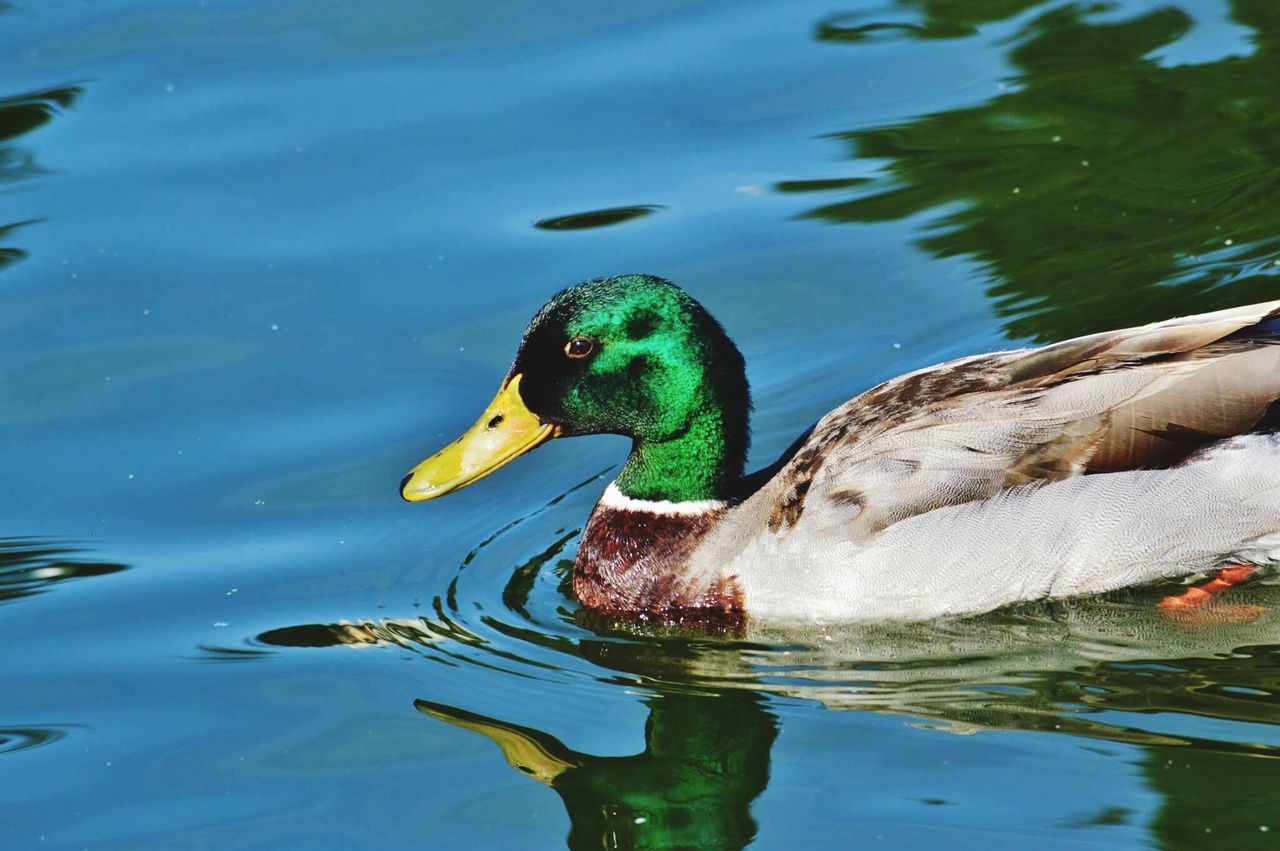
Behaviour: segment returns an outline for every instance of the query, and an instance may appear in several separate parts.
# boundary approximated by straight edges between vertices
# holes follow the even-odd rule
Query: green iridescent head
[[[748,440],[749,395],[742,357],[719,323],[695,300],[670,282],[644,274],[588,281],[559,292],[532,318],[501,392],[472,431],[407,476],[401,492],[409,499],[428,499],[463,486],[550,437],[604,433],[621,434],[633,438],[632,453],[616,482],[624,494],[639,499],[679,501],[729,498],[742,477]],[[495,462],[483,469],[477,460],[461,457],[487,439],[485,450]]]

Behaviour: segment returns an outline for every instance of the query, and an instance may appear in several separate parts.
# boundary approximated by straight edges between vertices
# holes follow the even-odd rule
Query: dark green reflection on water
[[[1274,762],[1203,751],[1171,748],[1151,748],[1141,764],[1141,770],[1151,788],[1163,796],[1164,802],[1150,827],[1161,846],[1168,848],[1225,849],[1244,851],[1251,849],[1274,849],[1279,841],[1276,836],[1280,819],[1280,783],[1276,782],[1277,769]]]
[[[0,98],[0,184],[19,181],[40,174],[40,169],[31,153],[12,143],[16,139],[49,122],[63,109],[71,107],[83,91],[78,87],[61,87]],[[7,223],[0,222],[0,270],[26,258],[26,253],[20,248],[7,244],[13,232],[22,225],[31,224],[32,220]],[[7,8],[0,4],[0,14]]]
[[[940,217],[919,244],[936,256],[976,258],[990,274],[989,292],[1011,335],[1052,339],[1276,297],[1280,283],[1280,104],[1280,5],[1268,0],[1232,0],[1232,18],[1255,33],[1246,55],[1166,68],[1153,53],[1185,36],[1194,23],[1182,9],[1162,8],[1121,21],[1094,21],[1102,6],[1060,5],[1035,18],[1015,39],[1006,57],[1016,70],[1003,93],[977,106],[924,115],[894,126],[840,132],[852,156],[887,160],[883,180],[791,181],[777,187],[786,192],[854,190],[855,196],[813,208],[806,216],[842,223],[879,222],[932,212]],[[902,31],[917,37],[964,34],[981,22],[1015,15],[1030,3],[901,3],[898,7],[924,16]],[[860,38],[835,38],[830,23],[816,37],[859,44]]]
[[[13,231],[32,222],[20,222],[0,227],[0,270],[26,258],[26,252],[17,247],[4,245]]]
[[[9,142],[49,122],[63,109],[71,107],[83,91],[78,87],[59,87],[0,98],[0,181],[10,181],[32,176],[40,172],[32,154]]]
[[[65,544],[35,539],[0,538],[0,604],[47,591],[52,584],[71,579],[105,575],[125,570],[126,564],[88,560],[82,557],[82,550]]]
[[[562,215],[543,219],[533,223],[536,228],[557,231],[594,229],[619,224],[648,216],[664,208],[659,205],[639,205],[612,208]]]
[[[491,738],[512,767],[550,786],[561,797],[571,822],[568,846],[574,849],[622,848],[633,849],[739,849],[750,843],[757,830],[749,811],[751,802],[766,788],[769,775],[769,754],[778,729],[773,715],[764,708],[762,698],[748,691],[724,691],[706,694],[670,692],[648,700],[650,712],[645,731],[645,751],[631,756],[605,757],[576,752],[543,732],[421,699],[414,703],[425,714]]]

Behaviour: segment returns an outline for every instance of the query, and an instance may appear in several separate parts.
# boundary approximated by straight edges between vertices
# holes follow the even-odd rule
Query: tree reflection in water
[[[779,191],[848,196],[814,207],[805,216],[837,223],[867,223],[932,213],[932,225],[919,244],[936,257],[965,256],[980,262],[988,278],[988,291],[1012,336],[1048,340],[1272,298],[1280,282],[1280,5],[1268,0],[1232,0],[1231,18],[1253,32],[1238,54],[1196,64],[1164,64],[1158,54],[1193,28],[1189,13],[1169,6],[1115,21],[1111,5],[1046,4],[1016,36],[1006,58],[1016,70],[998,95],[978,105],[918,117],[888,126],[834,133],[848,144],[850,157],[884,160],[881,177],[782,182]],[[968,35],[978,23],[1009,18],[1036,4],[1023,1],[969,3],[902,0],[885,21],[907,20],[887,30],[874,20],[836,18],[818,25],[816,38],[856,46],[887,33],[920,40]]]

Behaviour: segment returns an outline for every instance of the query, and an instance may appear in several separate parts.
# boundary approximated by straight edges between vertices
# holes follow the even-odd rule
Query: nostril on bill
[[[487,423],[487,429],[492,430],[498,427],[504,421],[504,415],[500,413],[492,417]]]

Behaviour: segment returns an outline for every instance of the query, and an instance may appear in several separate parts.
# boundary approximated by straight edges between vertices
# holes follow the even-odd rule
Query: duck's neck
[[[742,594],[734,578],[723,576],[718,563],[708,563],[705,569],[696,567],[693,555],[730,508],[721,500],[652,501],[628,497],[615,483],[610,485],[596,506],[583,533],[573,571],[573,586],[576,597],[588,608],[604,615],[664,623],[693,623],[731,629],[739,629],[746,623]]]
[[[722,406],[714,405],[693,415],[687,427],[672,437],[661,440],[635,438],[629,458],[615,481],[617,492],[629,499],[672,504],[714,502],[727,502],[735,492],[743,476],[747,443],[746,437],[748,427],[745,410],[738,416],[731,416]]]
[[[749,397],[741,357],[717,326],[708,326],[705,333],[721,341],[692,360],[698,366],[662,385],[666,393],[658,410],[637,419],[631,454],[614,483],[606,490],[584,530],[573,572],[574,593],[585,606],[602,614],[668,623],[698,623],[738,629],[745,623],[743,596],[735,577],[725,576],[721,561],[696,555],[721,522],[742,482],[749,436]]]

